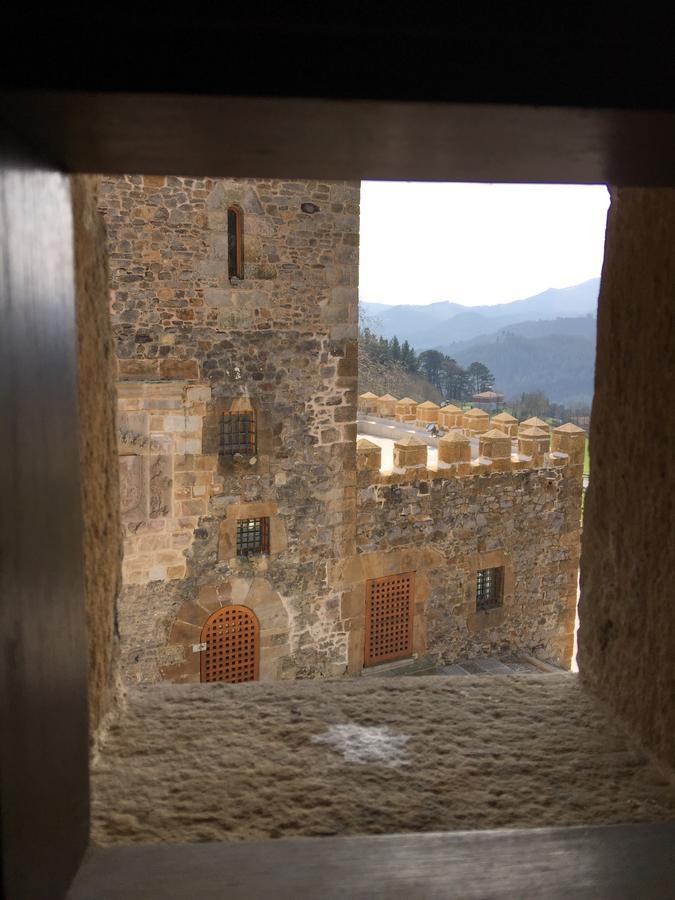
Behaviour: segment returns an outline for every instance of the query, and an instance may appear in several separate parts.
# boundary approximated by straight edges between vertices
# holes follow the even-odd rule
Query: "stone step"
[[[431,675],[436,674],[438,664],[438,660],[427,657],[422,657],[415,659],[404,659],[381,664],[363,669],[362,673],[362,677],[391,677],[402,676]]]

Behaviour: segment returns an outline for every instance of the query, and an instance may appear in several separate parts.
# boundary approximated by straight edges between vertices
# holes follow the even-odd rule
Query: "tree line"
[[[454,359],[437,350],[426,350],[418,354],[406,339],[401,343],[396,336],[389,339],[376,335],[366,326],[360,330],[360,341],[361,345],[370,358],[379,363],[399,365],[408,373],[421,375],[437,388],[445,399],[460,402],[469,401],[473,394],[494,389],[495,378],[487,367],[479,362],[474,362],[464,369]]]
[[[536,392],[523,393],[517,398],[509,399],[506,405],[509,412],[521,421],[534,416],[544,419],[550,419],[562,423],[570,421],[580,424],[587,429],[591,411],[590,405],[582,402],[568,405],[552,402],[545,393],[538,391]]]

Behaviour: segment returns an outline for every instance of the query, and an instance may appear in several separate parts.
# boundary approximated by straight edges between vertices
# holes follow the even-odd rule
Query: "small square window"
[[[503,606],[503,567],[479,570],[477,571],[476,592],[476,611],[485,611]]]
[[[246,410],[241,412],[223,414],[221,419],[220,440],[220,453],[224,455],[240,454],[246,456],[255,456],[257,452],[257,441],[256,414],[254,410]]]
[[[246,557],[254,555],[269,554],[269,518],[253,518],[249,519],[237,520],[236,543],[236,552],[238,557]]]

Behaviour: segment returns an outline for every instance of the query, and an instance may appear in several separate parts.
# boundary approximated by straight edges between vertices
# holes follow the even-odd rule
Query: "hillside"
[[[527,321],[555,320],[561,317],[576,318],[596,315],[599,279],[595,278],[581,284],[559,289],[550,289],[538,295],[507,303],[471,307],[449,302],[442,302],[425,305],[390,305],[366,302],[361,304],[362,312],[371,330],[384,337],[398,336],[400,340],[406,339],[419,351],[468,340],[503,330]]]
[[[497,388],[508,397],[515,397],[524,392],[541,391],[555,403],[572,404],[577,402],[590,403],[593,391],[595,340],[585,337],[557,333],[531,337],[506,331],[496,336],[489,336],[484,340],[446,346],[442,351],[454,357],[460,365],[466,366],[476,359],[483,362],[495,376]]]
[[[495,387],[510,398],[520,394],[541,391],[556,403],[590,403],[593,391],[596,327],[595,317],[599,279],[592,279],[579,285],[561,289],[551,289],[533,297],[504,304],[467,308],[454,303],[436,303],[425,306],[389,306],[381,304],[362,304],[362,316],[371,331],[386,338],[397,337],[400,342],[407,340],[418,353],[428,349],[441,351],[465,368],[474,362],[484,363],[495,376]]]
[[[582,317],[568,317],[549,320],[527,321],[508,326],[491,337],[495,340],[504,333],[509,333],[529,338],[535,338],[556,335],[571,336],[584,338],[595,343],[597,322],[594,316],[589,315]],[[476,340],[484,339],[484,335]]]
[[[428,400],[440,403],[441,395],[439,391],[423,377],[406,372],[400,365],[379,363],[372,359],[360,343],[359,348],[359,367],[358,394],[370,391],[379,396],[389,393],[399,399],[407,396],[419,401]]]

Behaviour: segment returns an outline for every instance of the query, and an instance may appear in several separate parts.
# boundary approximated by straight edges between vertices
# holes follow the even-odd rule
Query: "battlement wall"
[[[345,569],[350,585],[348,597],[359,597],[372,577],[414,571],[417,631],[414,644],[418,655],[428,655],[449,663],[461,658],[519,652],[543,658],[569,668],[573,649],[580,547],[584,433],[572,426],[563,426],[550,433],[525,427],[514,439],[492,428],[471,439],[462,428],[448,434],[446,456],[453,462],[428,462],[434,448],[410,434],[394,444],[394,469],[381,471],[381,448],[364,437],[357,444],[357,558],[349,561]],[[500,581],[501,596],[491,609],[482,608],[476,592],[480,573],[491,570]],[[363,640],[355,619],[353,642]],[[443,452],[443,438],[436,442],[439,458]]]

